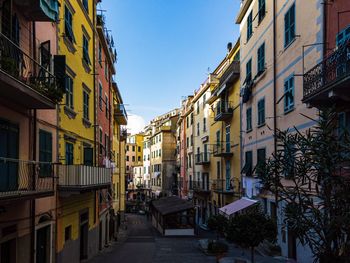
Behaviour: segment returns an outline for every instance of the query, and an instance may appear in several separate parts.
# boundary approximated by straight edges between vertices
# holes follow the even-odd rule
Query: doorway
[[[50,241],[51,225],[48,225],[37,230],[36,243],[36,263],[50,263],[51,256],[50,249],[50,245],[51,247]]]
[[[88,212],[85,212],[80,215],[80,260],[87,259],[88,255],[88,215],[89,217]]]
[[[288,257],[296,260],[297,258],[296,239],[295,235],[292,230],[288,229]]]
[[[1,246],[0,251],[0,257],[1,263],[16,263],[16,239],[12,239],[10,240],[5,242],[0,245]]]

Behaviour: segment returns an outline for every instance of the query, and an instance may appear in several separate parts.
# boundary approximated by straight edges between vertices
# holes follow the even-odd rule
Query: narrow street
[[[91,263],[110,263],[114,262],[133,263],[161,263],[165,262],[170,263],[184,262],[192,263],[199,262],[203,263],[215,262],[214,257],[210,257],[205,255],[199,250],[197,238],[193,237],[173,237],[169,238],[160,236],[152,227],[151,222],[147,220],[144,215],[127,214],[127,230],[122,230],[120,239],[88,262]]]

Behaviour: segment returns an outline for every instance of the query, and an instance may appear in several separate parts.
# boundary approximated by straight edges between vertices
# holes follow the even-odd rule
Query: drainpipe
[[[275,136],[276,135],[277,131],[277,116],[276,111],[277,113],[276,92],[277,87],[276,78],[277,75],[276,70],[276,59],[277,55],[276,46],[276,35],[277,37],[276,30],[276,0],[274,0],[273,3],[273,66],[273,95],[273,99],[274,111],[273,115],[274,127],[274,133]],[[279,192],[275,191],[275,202],[276,206],[275,210],[276,216],[277,218],[278,206],[278,193]],[[274,136],[274,150],[275,154],[277,151],[277,138]],[[279,175],[275,174],[276,178]]]
[[[328,45],[329,45],[327,37],[327,18],[328,12],[327,7],[327,3],[324,3],[323,6],[323,43],[324,41],[323,50],[323,57],[326,57],[326,53],[328,49]]]
[[[30,226],[31,230],[30,237],[31,242],[30,247],[30,262],[33,263],[35,262],[34,256],[35,258],[35,219],[36,201],[35,199],[31,199],[30,204]],[[38,110],[34,109],[33,118],[33,145],[32,160],[35,161],[37,160],[36,154],[37,150],[37,111]],[[35,20],[32,24],[33,29],[32,34],[33,56],[34,59],[36,59],[36,42],[35,44],[36,31]],[[35,175],[35,170],[33,170],[33,176],[31,181],[32,185],[32,188],[35,192],[36,188]],[[36,75],[36,71],[35,66],[36,66],[33,62],[32,66],[33,66],[34,77]],[[35,169],[35,165],[33,168]]]
[[[97,161],[97,148],[96,127],[97,129],[96,122],[96,117],[97,113],[96,106],[96,67],[95,48],[96,26],[95,28],[96,22],[96,4],[94,0],[93,15],[93,92],[93,97],[94,121],[94,126],[93,124],[94,130],[94,164],[96,167]],[[96,192],[95,190],[95,194],[96,196]]]

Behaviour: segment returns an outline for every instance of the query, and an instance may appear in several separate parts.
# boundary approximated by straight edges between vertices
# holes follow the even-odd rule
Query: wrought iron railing
[[[112,172],[110,168],[98,167],[89,166],[81,165],[58,165],[59,176],[59,180],[58,184],[62,187],[88,187],[106,185],[110,184],[112,179]]]
[[[209,152],[204,152],[202,153],[196,154],[195,157],[195,163],[198,164],[205,164],[210,162],[210,157]]]
[[[232,155],[233,153],[231,147],[231,143],[229,142],[221,142],[223,143],[218,143],[213,145],[213,154],[214,156],[221,155]]]
[[[0,69],[15,78],[19,81],[47,97],[56,103],[60,102],[62,98],[65,91],[64,91],[63,87],[59,87],[58,83],[55,76],[51,74],[49,70],[41,65],[41,64],[24,52],[22,49],[6,36],[0,32]]]
[[[18,196],[22,196],[39,194],[43,194],[54,191],[54,168],[52,164],[48,162],[39,162],[0,157],[0,199],[5,198],[9,198]]]
[[[233,103],[229,101],[219,101],[216,106],[215,114],[215,118],[220,118],[220,116],[225,115],[232,115],[233,113]]]
[[[209,183],[208,183],[205,181],[194,181],[192,180],[190,184],[191,187],[192,185],[192,189],[190,188],[191,190],[198,191],[210,191]]]
[[[212,189],[213,191],[222,192],[232,192],[234,191],[234,187],[231,181],[232,180],[220,179],[214,179],[212,182]]]
[[[303,81],[304,88],[303,91],[304,100],[320,92],[325,88],[345,78],[350,76],[350,40],[346,44],[342,45],[334,52],[327,57],[321,62],[304,74]]]

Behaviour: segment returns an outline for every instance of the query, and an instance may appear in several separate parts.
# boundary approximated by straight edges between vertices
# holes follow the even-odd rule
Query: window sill
[[[265,121],[264,123],[260,124],[258,124],[257,128],[260,128],[266,125]]]
[[[89,64],[86,62],[84,58],[82,58],[82,63],[84,68],[87,73],[90,73],[91,72],[91,68]]]
[[[295,107],[294,109],[294,105],[291,109],[285,110],[284,111],[284,115],[290,114],[289,113],[294,111]]]
[[[91,123],[88,119],[84,118],[83,117],[82,121],[84,125],[86,128],[90,128],[92,124]]]
[[[75,47],[74,48],[74,44],[73,42],[69,40],[67,36],[63,36],[63,41],[65,44],[67,48],[70,52],[74,54],[77,51]]]
[[[64,108],[64,113],[71,119],[75,119],[75,118],[77,114],[73,109],[65,105]]]
[[[286,45],[284,45],[284,51],[285,51],[296,41],[296,37],[295,35],[294,39],[293,39]]]
[[[252,129],[248,129],[250,130],[246,130],[246,132],[247,134],[252,132],[254,130]]]

